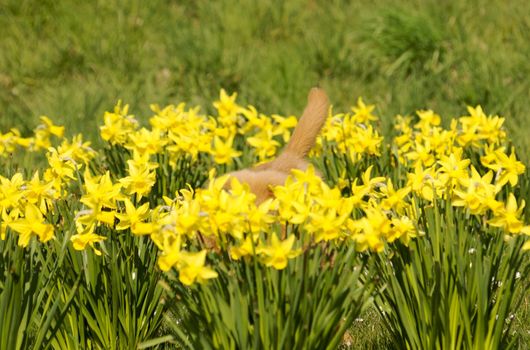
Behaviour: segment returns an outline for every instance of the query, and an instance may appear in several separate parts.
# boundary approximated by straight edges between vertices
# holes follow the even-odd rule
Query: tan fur
[[[292,169],[306,170],[309,164],[305,158],[315,143],[316,138],[324,124],[327,116],[329,104],[326,93],[321,88],[312,88],[309,93],[307,105],[297,125],[289,142],[281,154],[275,159],[269,162],[253,167],[230,173],[228,174],[240,180],[239,182],[248,184],[251,190],[256,196],[256,201],[258,204],[273,196],[271,186],[284,184]],[[230,187],[230,181],[228,181],[226,186]]]

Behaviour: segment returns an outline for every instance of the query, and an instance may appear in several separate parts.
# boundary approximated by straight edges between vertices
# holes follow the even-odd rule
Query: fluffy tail
[[[308,95],[308,103],[294,131],[288,144],[284,150],[284,152],[302,158],[306,156],[314,145],[317,137],[326,120],[328,113],[329,103],[328,98],[323,89],[317,88],[312,88]]]

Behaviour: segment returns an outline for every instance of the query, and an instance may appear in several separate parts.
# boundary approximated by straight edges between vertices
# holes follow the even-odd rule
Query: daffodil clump
[[[190,284],[218,276],[214,269],[206,265],[206,252],[226,251],[235,260],[256,255],[263,264],[279,269],[285,268],[289,259],[312,247],[309,243],[330,242],[337,244],[353,243],[359,251],[371,250],[381,252],[385,243],[400,239],[406,243],[418,234],[413,220],[408,216],[412,211],[410,202],[404,201],[409,191],[405,189],[394,189],[392,182],[384,177],[370,178],[371,167],[365,173],[359,186],[355,180],[352,197],[343,197],[339,188],[329,188],[311,168],[307,172],[295,171],[287,184],[274,189],[275,198],[256,207],[255,196],[242,184],[233,184],[231,192],[224,190],[225,176],[216,179],[211,176],[207,189],[181,189],[175,199],[165,197],[162,205],[150,208],[146,203],[136,206],[143,197],[148,197],[156,181],[155,169],[161,165],[153,161],[159,154],[167,154],[173,167],[181,157],[197,158],[206,156],[216,164],[229,164],[244,153],[233,146],[233,139],[244,137],[246,143],[241,147],[250,148],[252,162],[266,161],[277,154],[279,146],[289,140],[290,131],[296,124],[295,117],[269,116],[258,113],[254,107],[243,108],[235,103],[236,94],[229,96],[221,90],[221,99],[213,104],[218,112],[217,118],[201,115],[197,108],[186,110],[184,104],[162,108],[151,106],[155,114],[150,120],[151,130],[141,128],[135,118],[128,114],[128,106],[117,105],[113,113],[105,113],[101,137],[112,145],[119,145],[130,151],[132,159],[126,160],[128,176],[116,179],[113,185],[110,174],[93,177],[87,171],[84,176],[84,194],[81,200],[85,207],[76,214],[77,234],[72,237],[75,249],[93,248],[96,254],[101,254],[95,243],[101,243],[107,238],[97,233],[99,226],[120,230],[128,228],[135,235],[150,235],[161,251],[159,266],[163,271],[175,267],[180,273],[181,283]],[[352,140],[363,140],[366,144],[349,154],[355,161],[363,154],[378,155],[382,139],[372,127],[363,125],[377,119],[371,113],[374,107],[365,105],[360,98],[353,114],[332,116],[323,133],[323,139],[341,152],[345,151]]]
[[[1,216],[0,237],[5,240],[7,227],[11,229],[19,235],[18,244],[23,247],[27,246],[34,235],[42,242],[46,242],[54,237],[54,225],[47,219],[54,210],[54,204],[58,199],[66,198],[68,185],[76,179],[76,173],[87,164],[96,156],[96,152],[90,147],[90,142],[83,142],[81,135],[74,136],[71,140],[63,137],[64,127],[55,125],[48,117],[43,116],[32,137],[25,138],[20,136],[20,132],[14,129],[1,136],[3,141],[0,153],[0,157],[5,157],[16,151],[16,145],[21,146],[33,152],[46,150],[47,167],[43,169],[42,173],[38,170],[34,172],[31,178],[25,179],[22,173],[18,172],[10,177],[0,176],[0,208]],[[52,137],[62,137],[62,141],[53,148],[52,144]]]
[[[322,153],[331,151],[340,155],[346,155],[352,162],[356,162],[367,156],[380,156],[383,138],[377,130],[374,124],[378,122],[378,117],[373,114],[375,107],[374,105],[366,105],[360,97],[355,107],[352,107],[352,113],[345,113],[333,114],[332,109],[320,136],[317,140],[317,145],[313,151],[314,156],[322,155]],[[326,149],[325,145],[329,146]]]
[[[371,177],[372,165],[357,178],[340,177],[336,187],[330,187],[310,168],[305,172],[295,170],[287,183],[273,189],[274,198],[256,206],[254,196],[246,186],[234,183],[230,191],[223,190],[227,177],[215,178],[211,176],[207,187],[181,189],[175,198],[152,198],[151,191],[161,176],[156,173],[163,155],[169,161],[171,172],[176,172],[179,159],[202,160],[210,166],[243,164],[271,160],[287,140],[296,124],[296,117],[268,116],[258,112],[253,106],[243,107],[236,104],[236,93],[230,96],[222,89],[219,101],[214,103],[218,116],[201,115],[199,108],[186,108],[185,104],[150,107],[155,114],[149,119],[150,129],[144,128],[121,102],[103,117],[100,136],[112,147],[118,146],[127,151],[125,176],[105,172],[93,174],[88,164],[103,157],[78,135],[71,140],[65,138],[54,148],[51,139],[63,137],[64,129],[43,116],[32,137],[25,138],[15,129],[1,135],[0,157],[14,152],[17,146],[33,151],[45,150],[49,166],[41,179],[38,171],[27,181],[18,172],[10,179],[1,177],[0,198],[3,238],[8,226],[20,235],[19,244],[25,247],[33,234],[44,243],[53,237],[53,225],[44,219],[54,202],[67,196],[72,182],[82,182],[81,208],[75,212],[76,232],[70,237],[74,248],[80,250],[91,247],[98,256],[102,252],[96,247],[107,239],[99,227],[120,231],[127,230],[136,235],[150,235],[161,251],[159,266],[165,271],[175,266],[182,274],[182,282],[189,284],[217,276],[214,268],[206,267],[206,252],[226,251],[233,260],[255,255],[267,266],[284,269],[288,260],[314,244],[327,241],[336,244],[355,244],[357,250],[383,252],[387,244],[399,240],[406,244],[421,233],[415,208],[418,199],[432,201],[438,198],[450,200],[452,205],[465,208],[470,214],[484,217],[488,224],[503,228],[507,234],[530,234],[530,228],[520,219],[525,200],[517,201],[512,189],[526,168],[516,157],[514,149],[506,147],[506,133],[502,127],[504,119],[497,116],[487,116],[480,107],[468,108],[469,115],[454,119],[448,129],[441,127],[441,117],[432,111],[417,111],[417,123],[409,116],[396,116],[396,134],[390,147],[401,167],[407,170],[396,182],[385,176]],[[330,150],[335,154],[344,155],[353,163],[369,158],[375,160],[381,155],[383,139],[373,123],[378,121],[372,105],[366,105],[360,98],[350,114],[330,114],[313,152],[314,157]],[[506,188],[510,195],[503,202],[502,191]],[[342,190],[347,187],[352,195],[344,196]]]
[[[237,260],[255,256],[265,265],[278,269],[284,269],[290,259],[322,242],[335,245],[352,244],[360,251],[370,250],[381,252],[386,244],[400,238],[406,245],[410,238],[418,236],[414,222],[404,214],[409,205],[402,201],[409,191],[395,191],[390,181],[387,185],[384,178],[370,178],[370,168],[364,175],[365,183],[357,187],[359,191],[356,196],[343,197],[338,188],[330,188],[316,174],[311,166],[306,172],[295,170],[285,185],[274,187],[274,199],[270,199],[256,206],[255,195],[248,191],[248,187],[232,179],[231,191],[224,190],[224,185],[229,179],[225,176],[210,179],[208,188],[195,190],[189,189],[180,191],[180,196],[174,200],[166,199],[168,206],[155,209],[152,223],[158,230],[150,234],[162,252],[158,265],[165,271],[174,266],[181,272],[181,281],[188,284],[217,276],[211,268],[203,268],[206,249],[218,252],[222,249],[228,252],[231,259]],[[186,247],[203,246],[200,252],[190,253]],[[188,268],[192,257],[196,258],[193,275]],[[374,190],[377,182],[380,186],[383,190]],[[358,211],[365,215],[355,215],[353,211]],[[386,209],[380,213],[379,205]]]
[[[370,178],[371,167],[363,176],[363,184],[356,186],[356,196],[343,197],[338,188],[330,188],[315,173],[311,166],[307,171],[293,171],[293,175],[284,186],[279,186],[274,189],[275,198],[267,200],[257,207],[254,194],[233,178],[230,192],[223,188],[228,179],[225,175],[216,179],[211,172],[208,186],[203,189],[182,189],[176,199],[164,198],[165,204],[149,209],[148,203],[136,206],[130,198],[138,198],[137,193],[129,191],[121,192],[123,179],[113,184],[108,173],[95,177],[85,173],[85,194],[80,199],[86,208],[76,214],[77,234],[71,238],[75,248],[81,250],[90,245],[97,255],[102,254],[93,244],[104,241],[106,237],[96,234],[96,228],[100,226],[118,230],[129,229],[134,235],[150,235],[160,250],[159,267],[165,272],[174,266],[180,273],[181,283],[190,284],[218,276],[215,270],[205,265],[207,251],[218,252],[225,250],[234,261],[256,255],[263,264],[279,269],[284,269],[290,259],[321,242],[340,244],[353,243],[359,251],[371,250],[381,252],[385,244],[400,238],[406,245],[417,233],[414,221],[405,214],[411,211],[410,203],[404,202],[409,190],[394,190],[391,181],[383,178]]]
[[[187,109],[184,103],[177,105],[170,105],[163,108],[153,104],[151,108],[155,115],[150,118],[151,131],[141,126],[133,116],[128,114],[128,106],[122,107],[120,102],[115,108],[114,113],[104,113],[104,124],[101,128],[101,137],[113,145],[119,145],[143,155],[150,155],[163,153],[169,155],[171,163],[174,166],[177,159],[188,156],[195,160],[202,154],[210,156],[216,164],[230,164],[243,154],[234,148],[234,140],[242,135],[246,136],[246,144],[252,151],[252,155],[261,161],[268,160],[275,155],[280,144],[279,139],[285,142],[289,139],[290,131],[296,124],[296,118],[292,116],[287,118],[279,115],[267,116],[257,112],[256,108],[252,106],[245,108],[238,105],[235,101],[237,94],[229,96],[222,89],[219,101],[213,103],[218,112],[217,118],[201,114],[198,107]]]
[[[415,342],[401,326],[411,310],[400,311],[402,296],[406,294],[419,305],[430,306],[429,291],[418,294],[417,278],[434,283],[442,298],[449,298],[451,311],[468,312],[469,319],[489,319],[497,310],[475,314],[477,301],[504,298],[506,308],[512,307],[513,292],[506,292],[488,275],[475,278],[471,253],[453,250],[470,246],[494,262],[514,258],[501,266],[506,283],[515,287],[518,266],[523,266],[520,250],[530,250],[529,227],[524,221],[524,192],[520,187],[525,165],[518,159],[503,127],[504,118],[487,115],[480,106],[468,108],[468,114],[450,121],[448,128],[442,126],[442,118],[431,110],[417,111],[414,116],[396,116],[394,137],[385,144],[374,107],[359,99],[350,112],[335,114],[332,109],[310,157],[313,164],[304,171],[294,169],[284,185],[271,188],[272,197],[258,205],[248,186],[222,174],[274,159],[288,141],[297,121],[295,116],[265,115],[252,106],[243,107],[222,89],[214,115],[203,114],[198,107],[188,108],[184,103],[162,107],[152,104],[148,127],[142,125],[121,102],[103,116],[100,134],[106,145],[97,151],[80,135],[66,139],[63,128],[44,115],[31,136],[23,136],[16,128],[0,134],[0,161],[10,165],[0,177],[0,239],[23,251],[41,244],[68,250],[69,258],[55,250],[46,258],[68,263],[75,276],[68,279],[63,292],[49,292],[50,301],[56,293],[70,296],[78,308],[87,308],[88,321],[68,313],[68,323],[57,332],[66,336],[55,348],[79,347],[84,340],[73,340],[70,328],[85,327],[103,348],[113,346],[114,320],[135,313],[125,305],[103,311],[85,305],[101,297],[121,304],[135,293],[147,311],[138,319],[127,319],[130,328],[123,330],[121,347],[137,347],[136,330],[143,329],[145,337],[156,333],[167,307],[157,302],[164,292],[153,269],[173,281],[190,292],[186,312],[198,312],[186,322],[203,322],[206,330],[213,315],[222,315],[211,344],[226,336],[226,344],[232,344],[224,325],[226,315],[225,296],[244,300],[249,319],[240,318],[233,327],[245,349],[258,328],[263,335],[277,333],[279,326],[286,335],[298,330],[285,328],[272,321],[261,321],[268,301],[281,311],[286,325],[304,324],[290,319],[295,312],[303,319],[306,311],[277,299],[278,283],[305,290],[309,298],[314,285],[331,295],[328,306],[356,303],[349,309],[347,318],[355,317],[366,304],[371,285],[368,259],[378,260],[382,282],[387,284],[384,307],[395,305],[386,315],[397,338],[411,344]],[[481,282],[488,281],[487,295],[464,302],[455,285]],[[12,163],[19,151],[43,160],[41,169],[17,169]],[[318,322],[319,313],[313,313],[305,330],[308,334],[329,334],[327,322]],[[453,257],[462,264],[457,277],[450,270],[422,268],[427,263],[433,266]],[[176,333],[184,340],[194,338],[198,347],[204,346],[200,331],[176,329]],[[194,308],[197,300],[216,301],[217,312]],[[437,343],[442,334],[428,324],[434,335],[425,335],[425,344]],[[327,315],[339,325],[342,316],[331,306]],[[84,292],[73,294],[82,276]],[[318,305],[313,299],[304,301],[304,309]],[[319,278],[320,268],[327,272],[329,280]],[[240,332],[242,323],[248,324],[248,333]],[[505,241],[490,238],[501,232]],[[352,276],[347,280],[340,277],[345,270]],[[454,242],[442,241],[449,232]],[[478,334],[472,326],[464,334]],[[125,285],[116,293],[115,282]],[[320,326],[319,330],[309,330],[309,324]],[[437,248],[426,258],[421,253]],[[464,338],[457,332],[454,338],[457,342]],[[348,300],[340,294],[348,288]],[[305,286],[305,278],[315,284]]]
[[[525,205],[523,198],[518,205],[514,192],[519,180],[519,176],[525,172],[525,165],[517,159],[514,148],[507,146],[506,132],[502,127],[505,119],[498,116],[487,116],[479,105],[475,108],[468,107],[469,114],[452,120],[448,130],[440,126],[441,117],[432,111],[417,111],[418,121],[413,124],[411,117],[398,117],[396,127],[398,133],[392,145],[397,152],[400,165],[408,169],[407,185],[417,196],[431,202],[436,198],[449,199],[453,206],[462,207],[471,214],[483,218],[490,225],[502,228],[506,234],[514,235],[521,234],[529,235],[530,227],[522,222],[522,211]],[[523,249],[530,249],[528,242]]]

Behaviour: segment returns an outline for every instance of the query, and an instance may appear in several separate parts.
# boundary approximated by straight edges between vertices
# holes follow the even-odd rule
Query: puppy
[[[308,95],[308,102],[287,145],[280,155],[272,161],[249,168],[229,173],[230,176],[237,178],[239,182],[248,184],[251,190],[256,196],[256,202],[258,205],[267,199],[273,196],[271,186],[283,185],[292,169],[306,170],[309,164],[306,157],[309,152],[314,145],[316,139],[326,120],[328,114],[329,102],[326,94],[321,88],[312,88]],[[230,179],[224,187],[230,189]]]

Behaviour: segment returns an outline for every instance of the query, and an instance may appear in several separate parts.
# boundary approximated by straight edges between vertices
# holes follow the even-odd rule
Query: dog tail
[[[317,137],[326,120],[328,113],[329,103],[328,98],[323,89],[317,88],[316,87],[311,89],[308,95],[308,102],[288,143],[283,153],[288,153],[296,156],[302,158],[306,156],[314,145]]]

